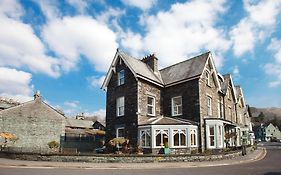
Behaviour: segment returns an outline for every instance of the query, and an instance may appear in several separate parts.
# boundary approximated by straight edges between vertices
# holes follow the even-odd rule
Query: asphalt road
[[[220,166],[216,167],[187,168],[147,169],[104,169],[106,170],[98,169],[97,170],[91,169],[74,169],[52,168],[47,167],[45,168],[0,168],[0,175],[100,175],[162,175],[281,175],[281,144],[275,144],[263,144],[267,149],[267,154],[265,158],[259,161],[248,163],[233,165]]]

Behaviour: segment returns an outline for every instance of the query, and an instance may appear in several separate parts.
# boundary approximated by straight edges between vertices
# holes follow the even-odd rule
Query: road
[[[214,167],[186,168],[148,169],[88,169],[84,169],[54,168],[49,167],[43,168],[0,168],[0,175],[100,175],[149,175],[207,175],[205,174],[212,175],[281,175],[281,144],[275,144],[266,144],[262,145],[267,148],[267,154],[265,158],[259,161],[248,163],[234,165],[230,165]]]

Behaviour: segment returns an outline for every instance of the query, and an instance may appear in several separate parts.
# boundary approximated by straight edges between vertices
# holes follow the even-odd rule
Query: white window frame
[[[216,148],[216,125],[208,125],[208,144],[209,148]],[[210,130],[211,127],[215,128],[214,129],[214,133],[212,136]],[[211,145],[211,137],[214,137],[214,145]]]
[[[219,100],[218,102],[218,118],[222,118],[221,113],[221,104]]]
[[[118,81],[118,86],[123,85],[125,82],[125,72],[123,68],[122,70],[121,70],[117,73]]]
[[[197,129],[191,128],[193,129],[189,129],[189,138],[190,136],[189,143],[190,143],[189,146],[192,147],[197,147],[198,145],[197,133]],[[191,140],[193,136],[191,135],[194,135],[194,139],[195,145],[194,143],[193,145]]]
[[[212,97],[208,95],[207,98],[207,114],[208,116],[212,116]]]
[[[172,108],[172,116],[177,116],[182,115],[183,109],[182,100],[182,96],[175,96],[177,97],[173,97],[171,100],[171,102],[172,106],[171,104]],[[180,103],[181,101],[180,105],[176,105],[174,104],[174,100],[178,98],[180,98]],[[181,113],[179,113],[179,107],[181,107]],[[175,107],[177,110],[174,110]]]
[[[169,129],[154,129],[154,141],[155,139],[154,143],[154,147],[157,148],[161,148],[165,146],[163,142],[163,133],[165,133],[168,137],[168,145],[170,142],[170,134]],[[159,138],[161,138],[160,145],[160,146],[157,146],[157,140],[156,138],[159,133],[161,137]],[[158,132],[156,131],[159,130]],[[163,145],[162,147],[161,144]]]
[[[119,130],[122,130],[123,129],[125,133],[125,127],[119,127],[117,128],[116,129],[116,138],[119,138]]]
[[[209,87],[210,85],[210,74],[207,70],[206,73],[205,72],[207,82],[206,82]]]
[[[156,101],[154,96],[147,96],[147,115],[151,116],[155,116],[155,102],[156,104],[155,100]],[[152,114],[148,113],[148,108],[151,107],[152,107]],[[148,101],[149,98],[153,99],[152,104],[150,104],[148,103],[149,99]]]
[[[172,129],[172,134],[173,138],[172,136],[173,147],[178,148],[188,147],[187,146],[187,134],[186,129]],[[178,137],[179,141],[179,145],[175,145],[174,140],[174,138],[176,134],[180,134],[178,135],[179,139]],[[185,136],[185,145],[181,145],[181,136],[179,135],[184,134]]]
[[[139,131],[140,137],[139,136],[140,142],[140,146],[143,148],[151,148],[152,139],[151,134],[151,130],[149,129],[142,129]],[[143,142],[142,143],[142,138],[143,134],[145,138],[144,140],[144,144],[142,144]],[[147,139],[147,135],[151,136],[150,137],[150,141],[149,139],[148,137]]]
[[[125,97],[123,96],[118,98],[117,97],[116,104],[116,113],[117,117],[124,116],[125,114]],[[123,113],[121,113],[121,109],[123,108]],[[119,104],[123,101],[123,107],[122,104]]]
[[[223,126],[221,125],[217,125],[218,132],[217,133],[217,144],[218,148],[223,148],[224,141],[223,140],[224,136],[223,135]]]

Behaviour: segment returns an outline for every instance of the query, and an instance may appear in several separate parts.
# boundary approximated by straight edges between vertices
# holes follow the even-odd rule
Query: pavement
[[[12,159],[0,158],[0,168],[16,168],[49,169],[59,168],[68,169],[151,169],[174,168],[182,168],[203,167],[224,166],[231,165],[249,163],[261,160],[265,157],[267,152],[265,148],[259,147],[258,149],[244,156],[240,156],[232,159],[214,161],[192,162],[179,162],[143,163],[103,163],[69,162],[58,162],[40,161],[36,161],[14,160]]]

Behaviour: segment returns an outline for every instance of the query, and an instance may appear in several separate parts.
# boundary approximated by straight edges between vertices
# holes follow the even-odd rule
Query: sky
[[[142,58],[148,54],[155,53],[159,60],[159,67],[162,68],[205,52],[210,50],[214,58],[217,71],[222,74],[231,73],[235,84],[242,86],[246,102],[251,106],[260,107],[281,107],[281,0],[187,0],[71,0],[0,0],[0,96],[14,99],[21,102],[32,100],[34,92],[40,91],[44,100],[54,107],[64,111],[67,116],[74,116],[82,111],[86,115],[105,115],[106,94],[100,87],[111,63],[117,48],[137,58]]]

